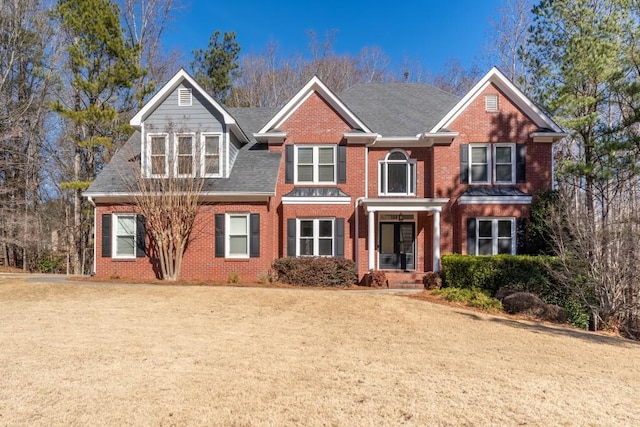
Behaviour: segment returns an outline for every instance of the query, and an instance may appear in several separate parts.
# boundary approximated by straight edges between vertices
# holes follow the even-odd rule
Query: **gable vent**
[[[488,112],[494,112],[498,111],[498,96],[494,94],[490,95],[486,95],[485,98],[485,110]]]
[[[191,106],[192,104],[192,93],[190,88],[180,88],[178,91],[178,98],[179,106]]]

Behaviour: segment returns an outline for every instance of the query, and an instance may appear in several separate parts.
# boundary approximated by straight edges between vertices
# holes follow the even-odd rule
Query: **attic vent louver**
[[[490,94],[492,95],[486,95],[485,98],[485,110],[488,112],[494,112],[498,111],[498,96],[494,94]]]
[[[178,98],[179,106],[191,106],[192,104],[192,93],[190,88],[180,88],[178,91]]]

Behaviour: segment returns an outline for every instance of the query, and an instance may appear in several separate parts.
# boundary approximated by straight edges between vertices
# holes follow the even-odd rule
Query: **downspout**
[[[95,276],[96,272],[97,262],[97,250],[96,246],[97,238],[96,240],[97,232],[97,220],[96,211],[97,207],[92,197],[88,195],[87,199],[93,207],[94,213],[93,211],[94,216],[93,225],[93,259],[92,276]]]
[[[358,252],[359,228],[359,215],[358,208],[361,202],[366,197],[358,197],[354,204],[355,227],[354,240],[354,257],[356,276],[359,280],[360,277],[359,274],[358,259],[359,261]]]

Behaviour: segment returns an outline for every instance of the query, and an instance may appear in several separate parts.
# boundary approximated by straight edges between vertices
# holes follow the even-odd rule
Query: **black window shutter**
[[[526,144],[516,144],[516,183],[526,183]]]
[[[516,218],[516,254],[521,255],[527,254],[528,250],[527,245],[527,225],[528,223],[527,218]]]
[[[476,218],[467,218],[467,255],[476,255]]]
[[[293,183],[294,179],[294,145],[285,145],[285,183]]]
[[[287,219],[287,256],[292,257],[296,257],[296,219]]]
[[[460,144],[460,184],[467,184],[469,181],[469,151],[468,144]]]
[[[335,221],[334,237],[335,251],[335,256],[339,258],[344,258],[345,234],[345,222],[344,218],[336,218]]]
[[[145,250],[146,228],[145,217],[142,215],[136,215],[136,257],[145,257]]]
[[[250,257],[260,257],[260,214],[250,214]]]
[[[112,241],[111,214],[102,214],[102,257],[111,257],[112,247]]]
[[[338,145],[337,150],[338,150],[337,155],[337,183],[346,183],[346,146],[342,145]]]
[[[215,257],[225,257],[225,214],[215,214]]]

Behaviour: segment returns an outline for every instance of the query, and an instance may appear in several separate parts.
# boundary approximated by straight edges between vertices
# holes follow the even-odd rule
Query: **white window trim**
[[[112,216],[112,234],[111,238],[112,246],[112,258],[121,259],[136,259],[137,243],[137,219],[136,214],[132,213],[113,213]],[[133,254],[118,254],[118,247],[117,242],[118,218],[121,217],[133,217]]]
[[[337,182],[337,146],[329,144],[319,145],[302,144],[302,145],[294,145],[294,184],[299,184],[306,185],[310,184],[321,185],[335,185]],[[313,178],[312,181],[298,181],[298,148],[313,148],[313,157],[312,164],[313,170],[312,174]],[[319,148],[331,148],[333,151],[333,181],[319,181]]]
[[[175,177],[184,178],[195,177],[197,169],[196,166],[196,159],[197,155],[196,150],[196,134],[193,132],[180,132],[174,134],[173,142],[173,172]],[[181,137],[191,137],[192,145],[191,149],[192,167],[192,174],[178,174],[178,161],[180,156],[178,152],[178,139]]]
[[[251,238],[250,233],[250,213],[225,213],[225,257],[227,258],[242,259],[250,257],[250,243]],[[245,254],[230,254],[230,248],[231,232],[230,221],[231,217],[244,217],[246,222],[246,231],[247,245]]]
[[[476,143],[474,144],[469,144],[468,149],[468,170],[469,184],[474,185],[484,185],[491,184],[492,180],[492,174],[491,176],[492,166],[492,155],[491,144],[487,143]],[[486,171],[487,181],[473,181],[473,169],[472,154],[473,148],[479,148],[481,147],[486,150],[486,156],[487,160],[486,167]],[[477,165],[481,165],[478,162]]]
[[[404,150],[397,149],[389,152],[385,157],[385,159],[378,162],[378,194],[381,196],[416,196],[417,180],[417,163],[416,159],[412,159]],[[388,167],[389,164],[403,164],[407,165],[407,186],[409,191],[401,193],[393,193],[388,191],[389,180]],[[388,160],[389,156],[396,152],[400,152],[405,156],[405,160]],[[383,170],[384,170],[385,174],[384,186],[387,188],[382,188],[383,186],[380,178]],[[410,191],[410,184],[413,180],[413,191]]]
[[[202,132],[200,138],[200,173],[202,177],[213,178],[222,177],[223,175],[222,171],[223,169],[222,155],[223,137],[222,133],[218,132]],[[205,167],[206,149],[205,138],[209,136],[217,136],[219,141],[218,146],[219,173],[215,174],[209,173],[205,173]]]
[[[153,178],[162,178],[168,176],[169,168],[169,133],[147,133],[146,138],[147,146],[145,158],[146,158],[145,176]],[[152,174],[152,145],[151,141],[153,137],[164,137],[165,141],[165,174]]]
[[[515,184],[516,180],[516,156],[515,143],[495,143],[492,148],[493,182],[497,185],[511,185]],[[511,181],[497,181],[497,162],[496,149],[499,147],[509,147],[511,150]]]
[[[319,218],[296,218],[296,256],[299,257],[316,257],[320,256],[325,257],[331,257],[335,256],[336,245],[335,238],[335,218],[329,217],[321,217]],[[301,221],[313,221],[313,255],[300,255],[300,241]],[[318,255],[319,251],[319,243],[320,239],[319,234],[319,227],[320,221],[331,221],[332,227],[331,235],[332,247],[332,251],[331,255]]]
[[[182,107],[183,106],[192,106],[192,97],[193,97],[191,88],[178,88],[178,105]],[[188,94],[188,102],[183,102],[183,94]]]
[[[480,221],[492,221],[492,252],[491,256],[498,254],[498,221],[511,221],[511,255],[516,255],[516,222],[514,217],[476,217],[475,242],[476,245],[475,250],[475,255],[479,254],[479,241],[480,243],[479,233],[480,229],[479,224]]]

